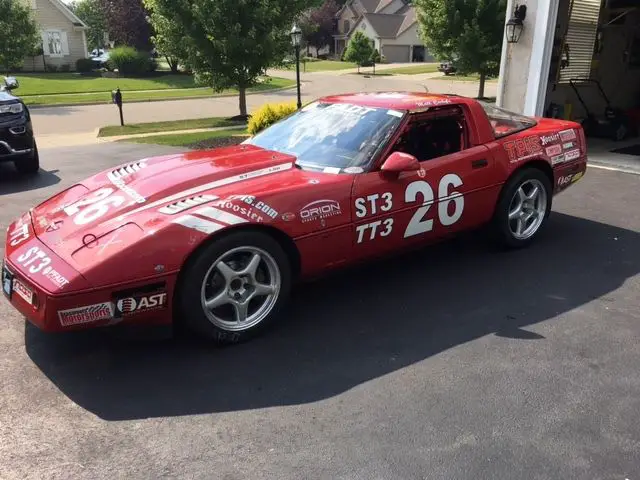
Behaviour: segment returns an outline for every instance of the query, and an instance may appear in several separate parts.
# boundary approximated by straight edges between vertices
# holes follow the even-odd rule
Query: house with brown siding
[[[360,31],[371,40],[373,46],[384,56],[386,61],[390,63],[411,62],[434,62],[433,58],[426,49],[419,35],[416,11],[414,7],[404,0],[348,0],[336,15],[336,33],[334,37],[334,45],[336,54],[340,56],[346,47],[350,38],[356,31]]]
[[[59,70],[68,64],[69,70],[75,70],[77,60],[88,56],[86,36],[87,25],[80,20],[66,5],[59,0],[21,0],[28,4],[32,10],[41,35],[44,54],[44,62],[43,56],[27,57],[24,63],[23,71],[43,71],[45,62],[48,66],[56,66]]]

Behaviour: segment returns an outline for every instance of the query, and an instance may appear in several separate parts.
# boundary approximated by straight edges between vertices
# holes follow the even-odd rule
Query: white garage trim
[[[533,116],[542,116],[549,78],[550,64],[559,4],[559,0],[538,0],[535,18],[535,27],[529,67],[528,79],[523,114]],[[526,21],[527,27],[531,28],[531,22]]]

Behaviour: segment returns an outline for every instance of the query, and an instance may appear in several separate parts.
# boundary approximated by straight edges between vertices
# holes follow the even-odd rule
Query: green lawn
[[[236,129],[232,129],[210,132],[204,132],[177,134],[161,135],[155,136],[134,138],[125,140],[128,142],[132,142],[146,144],[155,144],[169,146],[187,146],[208,140],[217,138],[228,137],[238,135],[245,136],[249,136],[245,128],[240,128]]]
[[[20,96],[74,93],[104,92],[113,90],[119,87],[122,91],[176,89],[197,87],[191,75],[178,75],[170,74],[149,78],[112,78],[83,76],[75,73],[21,74],[15,75],[20,84],[18,91]]]
[[[210,88],[183,88],[173,87],[158,91],[136,91],[127,90],[121,87],[125,104],[129,102],[138,102],[156,100],[183,98],[200,98],[238,93],[236,89],[229,89],[214,94]],[[111,103],[111,90],[106,91],[82,94],[36,95],[24,95],[23,91],[18,92],[26,105],[43,105],[50,106],[70,104],[94,104]],[[269,82],[265,82],[249,89],[250,93],[294,86],[296,81],[275,77],[271,77]]]
[[[393,74],[412,75],[418,74],[433,73],[438,71],[438,63],[424,63],[413,66],[405,67],[379,69],[381,72]]]
[[[328,60],[317,60],[315,61],[310,61],[305,63],[301,62],[300,68],[302,72],[310,72],[333,71],[357,68],[356,63]],[[295,70],[295,63],[291,63],[286,67],[283,68],[286,70]]]
[[[243,126],[245,124],[222,117],[213,117],[207,118],[183,120],[132,124],[126,125],[124,127],[118,126],[107,126],[100,129],[98,136],[103,137],[140,134],[160,132],[166,132],[195,129],[224,127],[239,126]]]

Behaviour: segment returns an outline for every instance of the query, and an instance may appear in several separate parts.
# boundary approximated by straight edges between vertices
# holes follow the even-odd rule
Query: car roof
[[[439,106],[467,104],[474,101],[473,99],[451,94],[434,94],[422,92],[375,92],[353,93],[322,97],[319,101],[326,103],[343,103],[375,108],[385,108],[403,111],[410,111],[423,110],[426,108]]]

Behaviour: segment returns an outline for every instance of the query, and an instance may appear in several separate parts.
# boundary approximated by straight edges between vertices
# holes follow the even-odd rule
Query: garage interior
[[[571,120],[583,123],[589,142],[590,154],[613,153],[631,157],[636,163],[640,158],[640,45],[640,0],[560,0],[544,108],[544,116]]]

